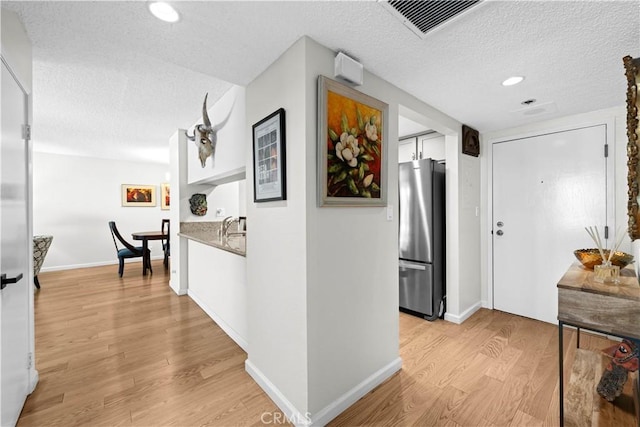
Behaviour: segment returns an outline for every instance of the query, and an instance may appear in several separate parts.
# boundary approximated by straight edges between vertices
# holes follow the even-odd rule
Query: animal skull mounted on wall
[[[189,135],[185,130],[185,133],[188,139],[195,142],[198,149],[198,155],[203,169],[209,156],[215,159],[215,153],[217,141],[217,133],[218,129],[213,127],[207,113],[207,102],[208,92],[205,96],[202,109],[202,116],[204,124],[199,124],[195,126],[193,135]]]

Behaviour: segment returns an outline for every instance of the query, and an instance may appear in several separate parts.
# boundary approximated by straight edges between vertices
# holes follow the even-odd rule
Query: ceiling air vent
[[[380,3],[386,8],[404,24],[420,37],[424,39],[428,32],[432,31],[446,22],[468,10],[482,1],[480,0],[388,0]]]

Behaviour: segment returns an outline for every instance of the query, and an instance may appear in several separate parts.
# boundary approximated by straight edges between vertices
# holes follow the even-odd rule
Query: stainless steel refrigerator
[[[445,306],[445,165],[430,159],[424,159],[399,164],[399,259],[400,295],[399,304],[401,310],[423,317],[428,320],[434,320],[444,315]]]

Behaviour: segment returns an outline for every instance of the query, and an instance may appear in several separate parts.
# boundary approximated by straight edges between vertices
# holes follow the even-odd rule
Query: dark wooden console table
[[[564,420],[563,326],[567,325],[577,327],[579,335],[579,329],[585,329],[622,338],[631,338],[640,339],[640,287],[633,268],[629,267],[621,270],[620,283],[611,285],[596,282],[592,271],[586,269],[576,262],[568,270],[558,283],[559,366],[560,420],[560,426],[564,425]],[[640,425],[637,403],[638,397],[636,393],[636,424]],[[636,387],[640,387],[640,375]]]

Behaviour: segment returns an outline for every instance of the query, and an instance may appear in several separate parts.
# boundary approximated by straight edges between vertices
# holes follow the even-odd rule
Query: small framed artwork
[[[387,174],[388,104],[323,76],[319,76],[318,84],[318,206],[387,206]]]
[[[465,154],[476,157],[478,157],[480,150],[479,133],[478,131],[468,126],[464,125],[462,127],[462,153]]]
[[[253,165],[254,187],[254,202],[264,202],[280,200],[286,200],[286,185],[285,110],[281,108],[253,125]]]
[[[155,194],[156,187],[147,185],[139,185],[123,184],[121,189],[122,197],[122,206],[156,206],[156,192]]]
[[[170,208],[170,187],[169,183],[162,183],[161,186],[161,210],[169,210]]]

